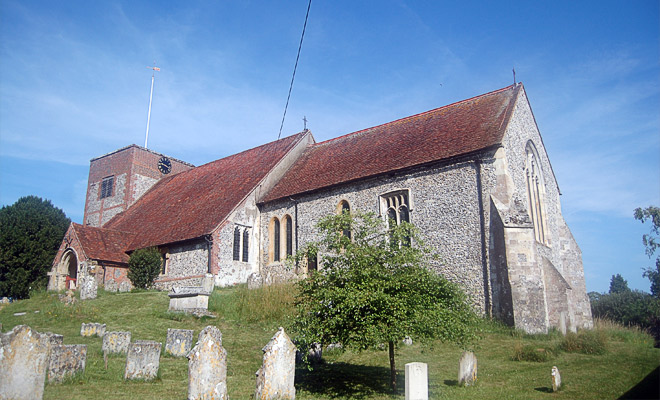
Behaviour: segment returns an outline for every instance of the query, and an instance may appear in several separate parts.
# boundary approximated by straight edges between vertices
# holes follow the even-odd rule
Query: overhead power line
[[[306,28],[308,18],[311,5],[311,0],[309,0],[308,6],[306,14],[303,28],[300,41],[296,59],[293,71],[293,73],[288,94],[281,124],[278,135],[278,140],[280,139],[286,115],[294,81],[298,63],[302,45]]]

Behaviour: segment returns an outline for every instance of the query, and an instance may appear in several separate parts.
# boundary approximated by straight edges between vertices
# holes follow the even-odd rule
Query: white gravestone
[[[405,364],[405,400],[428,400],[428,368],[426,363],[416,362]]]

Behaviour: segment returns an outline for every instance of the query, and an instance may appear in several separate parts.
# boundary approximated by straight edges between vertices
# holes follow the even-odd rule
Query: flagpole
[[[147,122],[145,139],[145,143],[144,147],[147,148],[148,142],[148,138],[150,122],[150,117],[152,105],[153,92],[155,73],[155,71],[160,71],[160,68],[156,67],[154,61],[154,66],[152,67],[146,67],[153,70],[152,75],[151,83],[150,96],[148,112],[148,117]]]

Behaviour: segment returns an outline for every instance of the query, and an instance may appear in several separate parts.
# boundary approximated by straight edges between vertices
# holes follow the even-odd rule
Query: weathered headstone
[[[94,323],[81,323],[81,336],[94,336],[103,337],[105,333],[106,329],[106,324]]]
[[[123,281],[119,283],[118,290],[120,292],[130,292],[132,289],[132,285],[130,282],[126,281]]]
[[[551,375],[552,373],[552,388],[553,392],[555,392],[560,389],[561,385],[561,378],[560,373],[557,367],[553,365]]]
[[[108,279],[110,280],[105,281],[104,287],[105,291],[112,292],[117,292],[119,287],[118,286],[117,282],[113,279]]]
[[[282,399],[295,399],[295,389],[294,385],[295,373],[295,361],[296,347],[285,332],[281,326],[278,331],[266,346],[262,349],[264,353],[262,366],[256,373],[256,386],[255,399],[259,400]]]
[[[68,289],[65,294],[61,294],[58,296],[60,301],[67,305],[74,304],[77,300],[73,291],[73,290]]]
[[[416,362],[405,364],[405,400],[428,400],[428,367],[426,363]]]
[[[259,288],[263,286],[263,279],[261,275],[259,273],[253,272],[248,276],[247,281],[247,286],[250,290]]]
[[[406,336],[403,340],[403,344],[405,344],[407,346],[411,346],[413,343],[413,341],[411,337],[410,336]]]
[[[106,332],[103,336],[102,350],[104,354],[122,353],[125,354],[127,353],[129,345],[131,341],[131,332],[127,331],[114,331],[110,332]]]
[[[43,395],[50,346],[48,336],[38,333],[25,324],[14,327],[10,332],[0,334],[0,399],[27,400],[42,399]]]
[[[202,280],[202,285],[201,285],[203,290],[208,293],[212,293],[214,289],[215,285],[215,280],[213,274],[210,274],[208,272]]]
[[[474,353],[468,351],[464,351],[460,360],[459,365],[458,382],[459,386],[467,386],[471,385],[475,383],[477,379],[477,359]]]
[[[199,340],[196,345],[188,354],[189,364],[189,373],[188,400],[208,399],[209,400],[227,400],[227,387],[226,383],[227,367],[227,355],[226,351],[222,346],[222,335],[219,329],[214,326],[208,326],[199,333]]]
[[[190,351],[192,347],[193,335],[193,330],[179,329],[170,329],[168,328],[166,341],[165,352],[171,354],[175,356],[186,356]]]
[[[50,359],[48,369],[48,378],[49,382],[60,382],[67,376],[72,376],[80,372],[84,372],[86,363],[87,346],[82,344],[74,345],[66,345],[58,344],[51,347]]]
[[[95,299],[97,296],[97,291],[98,285],[95,276],[91,275],[86,275],[80,279],[80,300]]]
[[[153,341],[139,340],[129,344],[127,355],[124,379],[142,379],[149,380],[155,378],[158,372],[159,366],[160,355],[162,343]]]

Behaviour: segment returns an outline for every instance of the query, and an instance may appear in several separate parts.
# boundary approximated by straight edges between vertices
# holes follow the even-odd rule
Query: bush
[[[660,301],[649,294],[637,290],[619,293],[603,294],[596,300],[592,299],[591,305],[593,317],[609,319],[627,326],[634,325],[647,329],[653,327],[660,317]]]
[[[606,353],[608,344],[607,335],[604,331],[598,330],[582,330],[577,333],[570,332],[566,334],[560,345],[560,349],[566,352],[573,353],[591,354],[598,355]]]
[[[555,350],[551,348],[529,345],[516,344],[514,347],[514,355],[512,356],[512,360],[517,361],[540,362],[545,362],[550,360],[555,354]]]
[[[128,278],[130,279],[135,288],[146,289],[152,286],[154,281],[160,273],[163,261],[160,253],[157,249],[152,247],[153,248],[140,249],[133,252],[130,257],[129,262]]]

